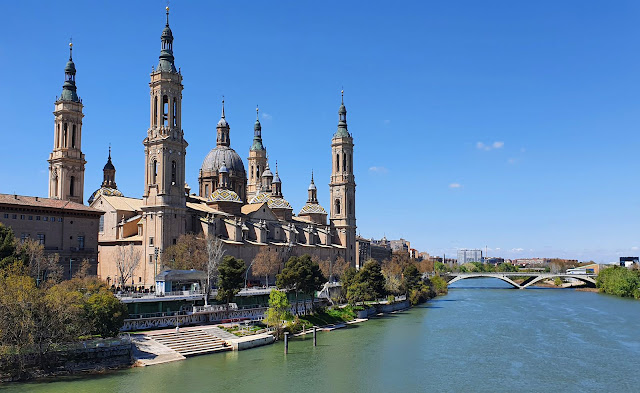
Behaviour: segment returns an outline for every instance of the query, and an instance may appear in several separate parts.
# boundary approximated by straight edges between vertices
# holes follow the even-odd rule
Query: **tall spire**
[[[217,124],[216,129],[217,127],[217,146],[230,146],[230,134],[229,132],[230,128],[228,123],[225,118],[224,99],[223,95],[222,104],[222,109],[221,118]]]
[[[173,41],[173,37],[172,32],[169,25],[169,8],[167,5],[166,10],[166,24],[161,36],[161,52],[159,58],[159,63],[157,69],[158,71],[171,72],[177,72],[174,62],[174,57],[172,47]]]
[[[276,163],[276,168],[275,175],[272,182],[271,181],[272,187],[272,195],[277,197],[281,197],[282,195],[281,185],[281,181],[279,177],[278,167],[277,160]]]
[[[250,151],[256,151],[265,150],[265,149],[262,143],[261,132],[261,125],[259,119],[259,109],[257,105],[256,107],[256,121],[254,125],[254,134],[253,143],[250,149]]]
[[[314,183],[313,171],[312,169],[311,176],[311,182],[308,189],[309,195],[309,197],[307,203],[318,203],[317,196],[317,188]]]
[[[347,123],[346,116],[347,112],[344,103],[344,90],[341,90],[341,105],[339,108],[339,119],[338,128],[335,134],[334,133],[334,138],[341,138],[350,136],[347,128]]]
[[[65,67],[65,81],[63,85],[63,90],[59,100],[66,101],[81,102],[77,94],[77,88],[75,83],[75,79],[76,71],[75,65],[72,59],[72,51],[73,45],[71,41],[69,43],[69,59]]]

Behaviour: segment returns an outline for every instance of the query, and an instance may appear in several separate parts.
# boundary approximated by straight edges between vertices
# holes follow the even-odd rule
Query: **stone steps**
[[[185,357],[216,352],[227,351],[232,349],[225,341],[210,333],[200,330],[183,330],[185,331],[173,332],[175,331],[150,334],[147,336]]]

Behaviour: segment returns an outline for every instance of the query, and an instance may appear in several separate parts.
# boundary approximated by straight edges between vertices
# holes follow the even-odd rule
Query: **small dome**
[[[273,178],[273,175],[268,166],[268,164],[262,175],[263,178]]]
[[[309,186],[308,189],[308,190],[312,191],[310,190],[317,190],[317,189],[313,181],[312,181]]]
[[[339,108],[339,114],[345,114],[347,113],[346,108],[344,104],[342,104]]]
[[[277,171],[273,179],[272,183],[281,183],[281,181],[279,177],[278,173]]]
[[[324,214],[326,215],[327,213],[324,208],[320,205],[316,203],[307,203],[301,210],[299,214],[299,215],[312,214]]]
[[[201,167],[201,171],[218,171],[224,165],[228,171],[238,174],[244,174],[245,170],[243,162],[240,156],[231,148],[227,146],[218,146],[209,152],[205,158]]]
[[[229,126],[225,118],[223,117],[222,117],[217,124],[217,128],[228,128]]]
[[[242,201],[238,195],[233,190],[223,189],[220,188],[216,190],[209,196],[208,201],[213,202],[233,202],[242,203]]]
[[[88,202],[89,205],[97,198],[101,195],[122,197],[124,196],[121,191],[117,189],[105,187],[103,187],[97,190],[89,197]]]
[[[273,197],[271,193],[265,192],[260,192],[254,196],[249,202],[251,204],[262,203],[267,202],[269,208],[273,209],[274,208],[281,208],[293,210],[291,206],[288,201],[281,197]]]
[[[169,38],[173,38],[172,32],[169,26],[167,25],[166,25],[162,32],[161,39]]]
[[[109,158],[103,169],[104,170],[115,170],[115,168],[113,164],[112,163],[111,159]]]
[[[261,125],[258,119],[257,119],[254,125],[254,131],[262,130],[261,129]]]
[[[76,71],[75,65],[73,61],[71,60],[69,60],[66,65],[65,68],[65,73],[75,73]]]

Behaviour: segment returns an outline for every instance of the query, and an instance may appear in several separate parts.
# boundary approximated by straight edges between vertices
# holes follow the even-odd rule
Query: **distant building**
[[[77,272],[83,260],[88,260],[90,267],[89,274],[97,274],[98,238],[99,227],[104,224],[102,217],[104,212],[69,200],[55,199],[16,195],[0,194],[0,222],[13,229],[15,237],[23,241],[29,238],[37,240],[44,247],[45,255],[54,254],[59,254],[59,262],[63,267],[64,278],[69,279]]]
[[[417,249],[412,248],[410,249],[409,250],[409,254],[410,258],[415,259],[419,259],[419,254]]]
[[[392,250],[389,241],[384,237],[380,240],[370,239],[369,252],[369,258],[373,259],[379,262],[390,259],[392,254]]]
[[[389,241],[392,251],[397,252],[409,252],[410,248],[410,242],[402,238],[398,239],[400,240],[391,240]]]
[[[457,257],[458,261],[458,264],[462,265],[469,262],[483,262],[482,250],[476,249],[462,249],[458,251]]]
[[[638,264],[640,259],[639,257],[620,257],[620,266],[626,267],[628,268],[632,266],[634,265],[632,264]]]
[[[496,265],[501,264],[505,262],[504,258],[498,257],[492,257],[490,258],[486,258],[485,261],[487,263]]]

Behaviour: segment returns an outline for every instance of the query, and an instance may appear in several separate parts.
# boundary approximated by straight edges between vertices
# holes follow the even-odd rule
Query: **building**
[[[457,255],[457,263],[460,265],[470,262],[483,262],[483,257],[482,250],[476,249],[459,249]]]
[[[117,283],[117,262],[123,246],[129,246],[139,263],[135,270],[133,280],[136,286],[152,287],[161,267],[162,253],[186,233],[217,236],[224,241],[226,253],[250,262],[260,250],[276,251],[284,260],[293,255],[310,254],[324,260],[342,257],[352,266],[358,266],[360,256],[370,251],[359,251],[356,239],[356,217],[353,136],[348,130],[344,93],[339,107],[337,129],[331,138],[332,170],[329,187],[330,203],[329,213],[318,203],[317,191],[312,172],[307,202],[296,216],[285,195],[277,161],[270,167],[260,122],[256,119],[247,165],[232,147],[231,126],[222,101],[221,117],[216,126],[216,145],[205,157],[199,171],[197,193],[192,193],[185,181],[185,162],[188,143],[181,127],[183,76],[175,64],[173,48],[174,37],[169,24],[169,10],[167,6],[166,24],[162,32],[159,62],[150,74],[150,124],[144,140],[145,172],[142,198],[126,197],[117,189],[115,181],[116,170],[109,153],[102,184],[89,199],[90,206],[104,212],[99,231],[99,277]],[[82,195],[78,193],[84,181],[84,157],[80,151],[82,108],[75,82],[75,66],[70,58],[66,68],[62,99],[56,101],[54,149],[50,159],[50,188],[52,194],[63,199],[82,201]]]
[[[393,252],[409,252],[410,248],[410,242],[402,238],[398,239],[400,240],[390,240],[389,243],[391,248]]]
[[[623,267],[627,267],[627,268],[631,267],[635,264],[639,264],[640,258],[638,257],[620,257],[619,264]]]
[[[98,257],[98,226],[104,212],[75,202],[66,200],[15,195],[0,194],[0,222],[6,226],[11,227],[16,237],[23,241],[29,238],[37,240],[44,248],[45,255],[59,254],[59,262],[63,268],[63,278],[70,279],[79,268],[83,260],[87,260],[89,264],[89,274],[96,274]]]

